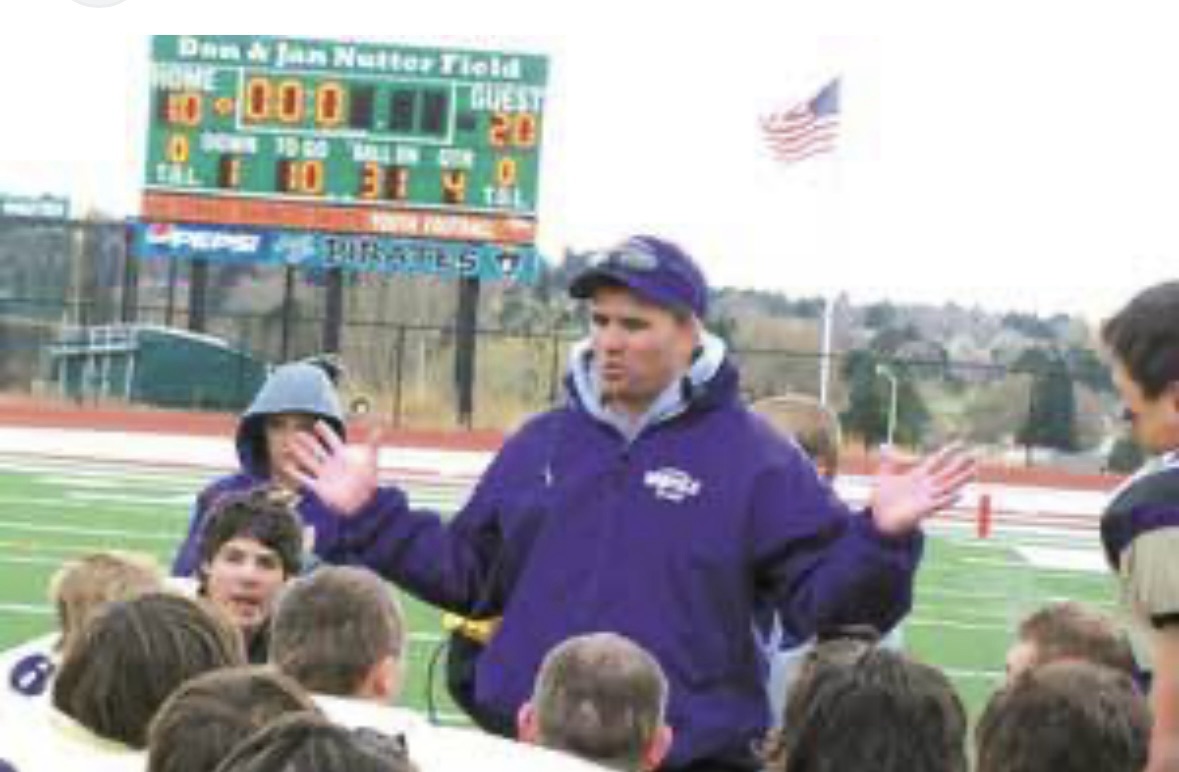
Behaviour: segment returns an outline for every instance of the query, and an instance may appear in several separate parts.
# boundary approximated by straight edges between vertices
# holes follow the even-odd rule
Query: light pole
[[[889,381],[890,387],[890,402],[887,425],[887,444],[890,448],[893,444],[897,412],[898,384],[897,379],[891,370],[885,365],[877,363],[875,370],[876,374],[885,378]]]

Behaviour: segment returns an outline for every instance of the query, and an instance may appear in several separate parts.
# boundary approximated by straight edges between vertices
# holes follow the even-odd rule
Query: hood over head
[[[236,437],[236,445],[242,469],[255,476],[268,477],[270,473],[266,449],[265,426],[267,416],[285,413],[300,413],[313,415],[325,421],[342,439],[346,439],[344,416],[339,397],[331,381],[322,368],[307,362],[295,362],[279,366],[269,376],[239,421]]]

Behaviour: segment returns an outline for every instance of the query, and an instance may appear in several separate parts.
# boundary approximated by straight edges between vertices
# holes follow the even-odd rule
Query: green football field
[[[165,568],[186,528],[193,493],[209,481],[208,474],[191,471],[139,469],[115,464],[30,461],[0,455],[0,651],[54,628],[54,616],[46,598],[49,577],[71,556],[101,548],[141,551],[155,556]],[[1002,677],[1004,656],[1017,620],[1046,601],[1071,598],[1114,610],[1115,588],[1107,574],[1044,568],[1027,561],[1017,543],[1005,538],[981,541],[964,532],[956,535],[947,532],[931,536],[919,578],[916,606],[904,629],[905,644],[915,656],[943,667],[953,679],[974,716]],[[424,711],[428,698],[428,664],[442,637],[438,611],[404,596],[411,631],[410,666],[402,702]],[[409,484],[410,497],[417,504],[453,513],[470,491],[454,485]],[[434,689],[441,720],[458,720],[439,679]],[[1075,546],[1093,547],[1083,535]]]

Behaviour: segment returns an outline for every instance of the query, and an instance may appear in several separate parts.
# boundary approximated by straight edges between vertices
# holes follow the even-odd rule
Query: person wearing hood
[[[263,385],[239,421],[235,441],[240,467],[239,471],[216,480],[198,495],[190,521],[189,531],[173,562],[172,573],[177,576],[194,576],[200,564],[199,549],[201,534],[209,514],[218,500],[228,494],[267,485],[275,485],[300,494],[296,509],[307,530],[309,547],[313,547],[321,531],[334,527],[338,519],[313,492],[299,489],[301,484],[286,471],[291,461],[292,438],[299,433],[310,433],[316,421],[323,421],[338,436],[345,437],[344,413],[334,383],[339,369],[322,362],[300,361],[278,366]]]
[[[842,504],[797,446],[779,435],[741,402],[738,373],[721,340],[704,330],[709,287],[688,253],[666,240],[640,235],[598,255],[570,287],[571,296],[588,302],[591,335],[573,350],[565,403],[530,419],[499,451],[468,502],[451,521],[411,507],[400,491],[376,487],[376,444],[352,455],[325,422],[315,425],[317,438],[296,437],[292,475],[345,518],[319,553],[328,561],[363,563],[427,602],[467,616],[503,615],[501,623],[477,661],[474,695],[480,724],[510,730],[547,652],[570,637],[604,630],[624,635],[653,654],[667,675],[670,689],[667,717],[675,738],[661,769],[740,770],[759,768],[754,748],[769,724],[765,655],[754,634],[754,617],[772,606],[791,635],[804,639],[820,629],[860,623],[887,630],[910,609],[914,575],[922,550],[921,520],[953,501],[974,474],[974,461],[952,447],[902,471],[892,463],[882,465],[867,512],[855,513]]]

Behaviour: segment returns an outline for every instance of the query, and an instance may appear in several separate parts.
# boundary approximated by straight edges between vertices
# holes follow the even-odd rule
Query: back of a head
[[[354,696],[371,669],[390,656],[400,664],[404,647],[405,631],[403,615],[389,589],[380,578],[365,569],[350,567],[323,566],[291,583],[280,600],[272,626],[270,657],[276,666],[311,691],[338,696]]]
[[[785,772],[841,772],[854,769],[871,769],[877,772],[966,772],[965,750],[966,720],[963,705],[946,676],[935,668],[886,649],[870,648],[850,664],[822,669],[813,675],[808,703],[791,735],[786,752]]]
[[[57,611],[61,636],[57,648],[64,650],[69,648],[92,615],[108,602],[127,600],[147,592],[163,590],[163,574],[150,557],[112,552],[99,552],[85,555],[69,562],[56,573],[50,583],[50,597]]]
[[[108,604],[88,623],[66,654],[54,686],[53,705],[98,735],[138,749],[145,747],[148,724],[168,696],[187,679],[208,671],[246,663],[241,638],[226,619],[190,599],[166,593],[149,593],[132,599]]]
[[[824,476],[833,478],[837,474],[841,441],[841,431],[838,417],[833,410],[811,397],[804,395],[786,395],[759,400],[751,405],[751,409],[767,420],[776,430],[785,435],[792,436]]]
[[[401,740],[369,729],[352,730],[333,724],[319,715],[305,712],[280,717],[239,744],[217,768],[216,772],[417,772]]]
[[[800,665],[797,676],[789,688],[780,727],[769,734],[761,752],[767,768],[770,772],[780,772],[785,769],[788,749],[797,742],[796,736],[810,707],[816,682],[821,682],[829,670],[853,667],[878,641],[878,636],[873,638],[866,635],[854,636],[835,636],[818,641],[807,653]]]
[[[1135,659],[1128,638],[1113,620],[1096,609],[1072,601],[1050,604],[1033,613],[1020,624],[1018,635],[1021,642],[1030,645],[1031,661],[1027,664],[1034,667],[1065,659],[1079,659],[1112,668],[1131,676],[1135,675]]]
[[[148,772],[212,772],[236,745],[280,716],[301,711],[318,712],[314,703],[299,685],[289,678],[268,668],[244,667],[212,671],[187,681],[167,699],[151,723],[148,736]]]
[[[979,721],[975,735],[979,772],[1137,772],[1146,766],[1151,722],[1147,702],[1127,675],[1099,665],[1076,660],[1061,661],[1028,671],[993,695]]]
[[[642,648],[622,636],[609,633],[599,633],[570,639],[553,649],[545,659],[538,675],[532,702],[536,715],[539,744],[619,769],[638,769],[657,734],[663,726],[667,695],[667,682],[658,662]]]

